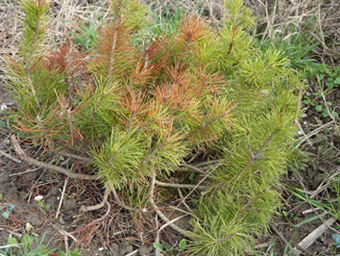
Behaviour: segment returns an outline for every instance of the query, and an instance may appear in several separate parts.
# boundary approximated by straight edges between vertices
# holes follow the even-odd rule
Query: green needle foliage
[[[174,187],[180,188],[190,196],[186,199],[193,208],[192,229],[183,232],[191,241],[185,249],[191,255],[241,255],[250,250],[253,235],[267,231],[267,225],[280,202],[276,184],[292,157],[291,147],[296,131],[294,124],[299,113],[297,101],[301,82],[290,66],[290,61],[279,51],[271,48],[266,51],[258,49],[248,32],[254,21],[251,11],[243,5],[242,0],[225,0],[225,20],[218,31],[213,30],[204,18],[188,14],[183,16],[176,32],[162,38],[152,36],[142,44],[137,39],[143,38],[142,31],[152,31],[145,9],[137,0],[111,1],[112,19],[103,23],[96,33],[96,42],[84,52],[68,41],[57,49],[50,50],[45,46],[49,15],[49,3],[44,0],[21,0],[25,15],[22,21],[23,33],[17,42],[19,49],[18,56],[6,58],[8,65],[7,72],[19,109],[15,114],[16,122],[13,126],[51,151],[66,150],[87,154],[94,160],[88,164],[106,188],[119,190],[126,193],[137,193],[150,202],[148,206],[143,199],[143,208],[151,208],[164,197],[168,199],[175,195]],[[190,182],[184,171],[189,169],[197,174],[196,184],[204,187],[202,193],[190,193],[193,184],[180,187]],[[201,156],[194,165],[190,160],[197,152],[203,152],[210,157]]]

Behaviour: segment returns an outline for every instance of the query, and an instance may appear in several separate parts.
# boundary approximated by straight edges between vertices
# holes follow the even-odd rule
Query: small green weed
[[[309,53],[316,47],[317,47],[319,43],[313,43],[314,38],[302,31],[293,24],[288,24],[287,26],[276,29],[270,34],[274,36],[263,37],[261,38],[256,38],[255,42],[256,48],[260,48],[264,52],[269,48],[274,48],[282,50],[283,54],[282,58],[286,57],[289,58],[292,67],[296,69],[302,70],[306,67],[312,66],[317,61],[310,57],[309,58]],[[277,33],[281,33],[289,28],[291,32],[289,36],[287,36],[282,39]]]
[[[46,246],[42,244],[45,237],[44,233],[39,243],[38,238],[25,234],[22,238],[21,243],[18,243],[17,239],[13,237],[8,238],[8,243],[6,246],[5,250],[0,250],[0,253],[7,256],[42,256],[47,255],[55,251],[55,249],[51,250],[49,250]],[[32,245],[35,239],[37,246],[33,249],[32,250]]]
[[[304,96],[302,103],[306,104],[306,105],[314,107],[317,112],[319,112],[322,117],[328,117],[330,116],[330,112],[328,108],[323,105],[316,105],[315,102],[317,98],[312,99],[312,98],[308,96]],[[333,118],[338,118],[339,116],[339,114],[335,111],[331,111],[331,114]],[[333,103],[329,101],[326,102],[326,103],[329,107],[333,105]],[[320,93],[315,93],[312,95],[316,96],[322,94]]]
[[[266,255],[270,255],[274,256],[278,255],[274,253],[276,245],[276,240],[274,240],[269,246],[265,252],[264,250],[260,248],[261,254],[258,254],[258,253],[252,245],[251,247],[252,251],[255,256]]]
[[[6,122],[5,122],[1,120],[0,121],[0,127],[7,127],[7,126]]]
[[[302,75],[304,78],[316,78],[321,81],[324,81],[327,89],[329,91],[335,87],[338,87],[340,83],[340,66],[338,66],[334,68],[326,64],[319,63],[317,64],[310,65],[305,67],[303,72]]]
[[[298,217],[294,216],[294,214],[290,212],[287,212],[283,210],[284,211],[281,211],[283,215],[286,219],[289,223],[290,221],[290,223],[298,220]]]
[[[179,24],[182,20],[182,18],[188,10],[180,5],[179,1],[173,1],[175,6],[174,10],[169,8],[168,4],[165,4],[156,10],[149,8],[149,12],[151,15],[151,22],[153,25],[149,31],[154,37],[163,36],[167,36],[176,34],[179,28]],[[199,7],[197,2],[196,5],[195,10],[192,10],[192,12],[199,13],[200,5]]]
[[[304,96],[302,103],[306,104],[306,105],[314,107],[316,111],[320,113],[320,116],[325,118],[328,117],[335,118],[339,118],[339,113],[335,109],[331,111],[330,107],[334,104],[330,101],[326,101],[326,95],[333,89],[338,87],[340,83],[340,68],[332,69],[328,66],[320,64],[312,66],[308,66],[310,74],[304,73],[303,72],[303,76],[310,79],[312,75],[316,80],[317,87],[317,91],[310,96]],[[324,104],[316,104],[316,100],[321,96],[324,100]],[[310,70],[315,70],[315,72]]]
[[[10,214],[11,214],[11,213],[15,206],[13,204],[7,203],[2,203],[1,201],[0,206],[0,211],[1,215],[4,219],[8,219]],[[1,193],[0,195],[0,199],[2,199],[3,195]]]
[[[329,112],[327,107],[325,107],[322,105],[317,105],[316,107],[315,105],[315,110],[319,112],[320,112],[320,113],[323,117],[327,117],[329,116]],[[333,117],[337,117],[339,116],[337,112],[334,112],[332,113]],[[327,102],[325,103],[329,106],[332,106],[332,102]]]
[[[51,209],[51,205],[49,204],[44,205],[42,201],[38,201],[38,203],[42,210],[50,211],[49,210]]]
[[[315,100],[308,96],[304,96],[302,102],[303,103],[307,105],[315,106]]]
[[[321,217],[329,213],[330,214],[339,220],[340,220],[340,186],[339,188],[340,183],[338,179],[337,181],[333,183],[331,187],[335,190],[337,195],[337,199],[333,200],[330,200],[325,203],[317,201],[307,197],[305,194],[295,188],[287,189],[287,191],[288,191],[298,199],[304,201],[304,202],[308,202],[315,207],[324,210],[324,212],[318,216],[314,216],[296,225],[295,226],[295,227],[299,227],[303,225],[304,224],[319,218],[319,216]]]
[[[184,239],[182,239],[178,244],[178,249],[176,249],[177,245],[177,242],[176,244],[172,246],[170,245],[166,245],[164,249],[162,245],[158,242],[153,243],[154,248],[159,251],[164,253],[167,255],[176,256],[174,255],[179,256],[181,252],[182,251],[184,250],[187,244],[186,240]],[[178,254],[175,254],[176,253]]]
[[[89,25],[78,23],[79,28],[77,33],[74,33],[74,36],[73,41],[80,45],[80,46],[85,48],[87,50],[91,50],[93,47],[93,45],[97,39],[97,31],[96,31],[94,23],[89,23]]]
[[[58,250],[58,255],[61,256],[78,256],[81,251],[79,251],[78,249],[72,250],[74,251],[70,250],[68,251],[67,254],[59,249]]]
[[[103,16],[99,16],[97,12],[94,12],[91,17],[87,17],[90,21],[88,23],[84,24],[79,22],[77,23],[78,27],[77,31],[73,34],[73,41],[78,44],[80,48],[84,48],[86,50],[92,50],[94,45],[97,41],[98,37],[97,27],[102,25],[103,23]]]
[[[176,8],[175,12],[170,10],[167,5],[165,5],[159,9],[157,13],[153,11],[149,10],[152,15],[152,23],[156,24],[158,25],[154,25],[150,30],[150,32],[154,37],[161,36],[170,35],[174,33],[175,33],[178,28],[178,23],[181,19],[181,17],[185,14],[185,10],[178,8]]]

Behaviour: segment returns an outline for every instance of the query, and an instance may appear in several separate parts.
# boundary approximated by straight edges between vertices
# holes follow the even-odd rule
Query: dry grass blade
[[[56,215],[56,218],[58,218],[58,217],[62,203],[64,198],[67,185],[69,177],[67,177],[64,183],[64,185],[62,193],[59,204]]]
[[[8,245],[0,246],[0,249],[2,249],[14,247],[20,247],[18,246],[22,245],[22,243],[18,244],[14,244]]]
[[[330,121],[332,122],[329,122],[323,125],[320,125],[319,127],[315,129],[304,137],[303,139],[298,139],[299,143],[296,146],[296,148],[299,148],[303,143],[303,142],[307,140],[324,130],[325,127],[329,127],[335,124],[334,121]]]
[[[275,234],[279,236],[281,240],[285,243],[286,247],[287,245],[288,247],[292,253],[295,253],[296,251],[284,237],[277,229],[274,225],[270,223],[271,224],[269,224],[271,228],[275,233]]]

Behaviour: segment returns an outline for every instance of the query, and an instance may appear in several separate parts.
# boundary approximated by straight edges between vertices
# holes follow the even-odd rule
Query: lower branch
[[[100,203],[96,205],[90,206],[86,206],[82,205],[80,210],[81,212],[85,212],[99,209],[103,207],[106,203],[109,195],[111,191],[111,188],[108,184],[107,187],[106,186],[103,198],[103,201]]]
[[[238,233],[232,233],[223,238],[217,240],[217,241],[215,242],[220,243],[224,241],[227,240],[231,237],[237,234]]]
[[[159,217],[167,224],[176,231],[185,236],[191,239],[193,239],[193,238],[188,231],[184,230],[180,228],[175,224],[170,221],[163,213],[163,212],[159,210],[159,209],[152,198],[150,198],[150,203],[151,203],[153,208],[156,212]]]
[[[56,154],[63,156],[69,157],[80,160],[87,163],[93,161],[93,159],[87,157],[75,155],[75,154],[68,153],[66,152],[56,151]]]
[[[156,211],[157,215],[168,225],[174,229],[174,230],[187,237],[193,239],[193,238],[188,231],[182,229],[176,225],[165,216],[162,211],[160,211],[153,199],[153,192],[155,188],[156,178],[155,179],[156,174],[154,170],[153,171],[153,175],[151,184],[150,201],[151,205],[152,203],[152,208]]]
[[[26,155],[24,151],[21,148],[14,134],[11,137],[11,141],[13,145],[15,151],[22,160],[30,164],[31,164],[55,171],[63,174],[74,179],[75,179],[95,180],[99,178],[98,177],[97,175],[92,175],[80,174],[69,171],[67,169],[57,166],[55,166],[41,162],[30,157]]]
[[[127,205],[119,199],[119,198],[117,194],[115,189],[113,187],[112,190],[114,197],[115,200],[118,205],[128,210],[135,211],[141,211],[141,209],[132,207]]]
[[[188,184],[182,184],[168,183],[162,182],[155,180],[155,184],[159,185],[159,186],[175,188],[186,188],[190,189],[189,188],[201,190],[207,190],[207,187],[205,186],[200,186]]]

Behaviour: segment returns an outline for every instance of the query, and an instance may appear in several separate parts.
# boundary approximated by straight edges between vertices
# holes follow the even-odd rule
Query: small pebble
[[[2,111],[6,111],[8,108],[6,105],[2,104],[0,107]]]
[[[37,196],[33,199],[38,202],[41,201],[44,197],[40,195]]]

